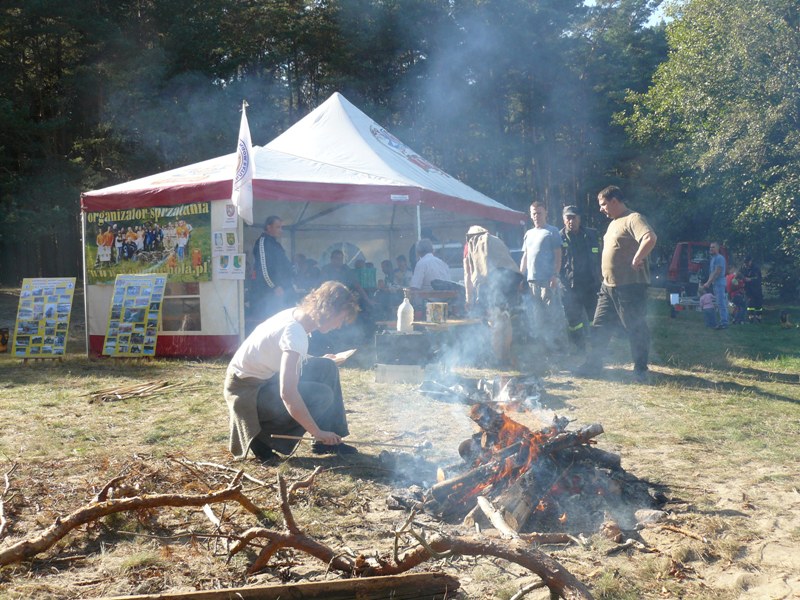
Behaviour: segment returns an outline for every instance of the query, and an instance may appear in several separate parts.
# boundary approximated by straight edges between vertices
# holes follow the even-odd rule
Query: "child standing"
[[[704,288],[705,292],[699,299],[699,306],[703,313],[706,328],[707,327],[712,328],[716,328],[717,324],[717,320],[714,294],[712,294],[709,288]]]

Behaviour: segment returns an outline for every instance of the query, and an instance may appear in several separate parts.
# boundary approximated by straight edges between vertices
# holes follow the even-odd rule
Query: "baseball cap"
[[[580,212],[576,206],[572,205],[569,205],[564,207],[563,212],[563,216],[574,215],[580,216]]]

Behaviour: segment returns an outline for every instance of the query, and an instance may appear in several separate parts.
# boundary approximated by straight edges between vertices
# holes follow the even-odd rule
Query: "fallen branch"
[[[281,509],[286,529],[280,532],[261,527],[249,529],[237,537],[229,552],[229,557],[243,550],[252,541],[260,538],[268,541],[248,570],[250,574],[263,569],[278,550],[288,548],[299,550],[322,561],[332,570],[363,577],[391,576],[402,574],[429,559],[452,555],[477,556],[493,556],[521,565],[540,577],[553,596],[570,600],[591,600],[592,596],[589,590],[555,559],[530,546],[528,540],[494,541],[458,536],[436,535],[429,540],[424,535],[413,530],[413,512],[400,531],[396,532],[394,559],[369,560],[338,552],[305,534],[298,526],[291,511],[289,500],[289,488],[280,473],[277,477]],[[100,502],[93,501],[63,518],[57,518],[53,524],[35,537],[18,542],[0,552],[0,567],[31,558],[49,549],[70,532],[80,526],[113,513],[157,508],[166,506],[179,507],[194,506],[205,507],[220,502],[235,501],[257,517],[262,518],[262,511],[243,494],[240,484],[243,474],[240,470],[229,486],[222,490],[201,495],[165,494],[110,499]],[[396,551],[400,536],[411,536],[419,544],[401,555]],[[214,522],[217,518],[206,510],[206,516]]]
[[[508,600],[519,600],[532,591],[546,586],[542,580],[538,582],[531,583],[524,586],[512,596]]]
[[[97,503],[106,501],[108,498],[109,492],[120,482],[124,479],[124,474],[116,477],[111,480],[98,492],[93,500],[93,502]]]
[[[4,474],[4,488],[0,496],[0,537],[2,537],[5,528],[7,524],[7,521],[5,517],[4,507],[4,503],[6,496],[10,490],[10,475],[18,468],[18,463],[14,463],[10,469]]]
[[[413,520],[409,518],[396,536],[408,534],[417,540],[419,546],[398,557],[394,562],[382,561],[377,564],[357,567],[357,560],[341,554],[303,533],[297,525],[290,509],[286,482],[279,473],[278,478],[281,506],[287,531],[278,532],[262,528],[253,528],[245,532],[230,549],[231,556],[243,550],[253,539],[265,538],[268,542],[247,572],[253,573],[263,569],[277,550],[288,547],[303,551],[328,565],[330,569],[341,571],[349,575],[374,576],[385,576],[403,573],[421,564],[430,558],[448,554],[475,556],[495,556],[523,566],[539,576],[554,595],[569,600],[585,600],[593,598],[589,590],[555,559],[528,545],[526,541],[519,539],[500,542],[457,536],[436,535],[430,541],[422,534],[409,530]]]
[[[316,477],[320,472],[322,467],[318,465],[308,478],[292,483],[289,487],[287,491],[289,497],[296,493],[298,489],[308,488],[312,486]]]
[[[707,538],[694,533],[676,526],[666,524],[662,524],[657,526],[658,529],[663,531],[664,530],[676,532],[692,538],[705,543],[709,543]]]
[[[0,552],[0,567],[28,559],[49,549],[70,532],[80,526],[117,512],[133,511],[168,506],[175,507],[202,506],[219,502],[236,501],[259,518],[263,512],[242,494],[238,476],[231,485],[223,490],[200,495],[168,494],[146,495],[107,500],[102,502],[91,502],[63,518],[57,517],[54,523],[34,538],[21,540]]]
[[[238,473],[242,470],[216,463],[210,462],[193,461],[183,458],[178,458],[170,457],[177,463],[189,468],[196,467],[208,467],[227,472]],[[242,478],[262,487],[270,487],[271,484],[269,484],[246,473],[242,472]]]

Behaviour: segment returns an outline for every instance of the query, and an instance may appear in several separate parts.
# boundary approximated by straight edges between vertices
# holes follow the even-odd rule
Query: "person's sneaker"
[[[262,461],[265,461],[279,457],[267,444],[256,438],[251,441],[250,448],[256,458]]]
[[[316,441],[312,443],[312,451],[314,454],[323,455],[337,454],[342,455],[350,455],[358,453],[358,449],[353,446],[343,443],[331,445],[321,443],[321,442]]]

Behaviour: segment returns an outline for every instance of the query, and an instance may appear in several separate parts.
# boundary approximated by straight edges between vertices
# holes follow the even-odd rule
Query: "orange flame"
[[[541,432],[535,432],[502,413],[498,415],[492,414],[488,416],[481,415],[481,405],[472,405],[472,417],[483,427],[483,419],[491,419],[491,428],[486,427],[487,431],[495,431],[495,440],[488,449],[491,455],[495,455],[519,443],[519,449],[513,454],[502,459],[498,459],[499,465],[495,473],[469,491],[466,497],[473,497],[501,481],[505,485],[509,485],[530,469],[531,464],[536,460],[539,450],[539,446],[549,438],[556,431],[552,428]],[[486,463],[486,453],[476,459],[476,465]],[[497,419],[499,415],[499,428]]]

